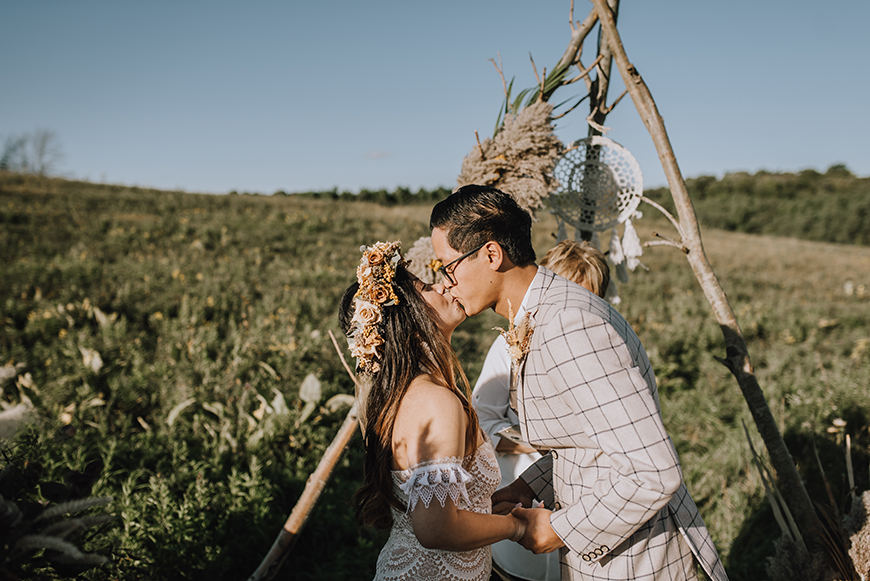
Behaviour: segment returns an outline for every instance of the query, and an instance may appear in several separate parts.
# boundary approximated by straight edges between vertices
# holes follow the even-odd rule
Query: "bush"
[[[711,175],[686,180],[687,188],[695,206],[695,211],[702,226],[748,233],[794,237],[810,240],[846,244],[870,245],[870,178],[856,178],[843,164],[832,165],[823,175],[811,169],[796,174],[788,173],[776,174],[759,170],[754,176],[744,172],[726,174],[720,181]],[[666,187],[646,191],[647,196],[673,210],[670,193]]]

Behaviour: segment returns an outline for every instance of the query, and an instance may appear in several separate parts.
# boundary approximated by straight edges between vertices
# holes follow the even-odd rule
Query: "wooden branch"
[[[558,114],[559,115],[552,116],[552,120],[557,120],[563,117],[575,109],[585,100],[590,97],[588,94],[582,98],[575,104],[567,110],[562,113]],[[570,148],[565,152],[569,151],[574,148]]]
[[[642,244],[643,247],[666,246],[671,246],[676,248],[680,250],[686,254],[689,252],[687,248],[681,244],[675,241],[665,238],[659,240],[655,240],[647,241]],[[658,236],[656,233],[652,234]]]
[[[595,119],[596,112],[594,111],[586,117],[587,123],[593,131],[598,132],[592,135],[602,135],[610,131],[610,128],[604,126],[596,122]]]
[[[579,145],[576,143],[572,144],[572,145],[565,148],[561,151],[560,150],[560,155],[563,155],[571,151],[579,148]]]
[[[607,114],[609,114],[618,104],[627,93],[627,89],[623,91],[623,92],[611,105],[605,108],[606,115]]]
[[[664,124],[649,90],[638,72],[628,59],[617,29],[613,14],[606,0],[592,0],[599,18],[606,43],[610,46],[619,71],[637,109],[653,140],[665,173],[678,213],[683,242],[689,250],[687,258],[710,305],[724,335],[728,365],[736,379],[767,448],[773,466],[779,478],[783,495],[801,530],[807,539],[811,530],[821,530],[821,525],[814,508],[759,385],[749,356],[744,337],[725,294],[705,254],[694,209],[668,137]]]
[[[269,551],[253,574],[249,577],[247,581],[271,581],[277,574],[306,523],[314,507],[351,438],[355,434],[358,422],[358,404],[356,400],[345,418],[343,423],[318,465],[307,481],[303,492]],[[331,330],[329,334],[340,359],[355,385],[359,386],[358,382],[347,363]]]
[[[603,57],[600,54],[596,59],[588,68],[584,69],[581,66],[581,73],[575,77],[570,80],[563,83],[563,85],[568,85],[573,83],[583,78],[588,77],[589,73],[597,67]]]
[[[646,203],[652,206],[661,212],[672,224],[675,228],[682,236],[681,229],[679,224],[672,214],[662,206],[654,201],[645,196],[641,196],[641,200]]]
[[[642,244],[644,247],[663,246],[671,246],[681,250],[684,254],[688,254],[689,250],[682,243],[663,236],[657,232],[652,232],[652,235],[660,239],[658,240],[648,241]]]
[[[355,385],[358,390],[360,385],[355,375],[349,366],[344,356],[343,352],[336,339],[331,329],[328,332],[331,339],[333,345],[342,363],[344,368]]]
[[[582,52],[582,48],[583,42],[590,32],[598,20],[597,11],[593,8],[587,17],[579,26],[575,27],[573,21],[573,0],[572,1],[569,20],[572,31],[571,39],[567,48],[557,66],[574,64],[579,62],[579,57]]]
[[[588,136],[593,136],[606,133],[609,129],[603,126],[609,111],[606,106],[613,59],[612,50],[609,44],[603,39],[603,33],[599,40],[598,53],[600,57],[597,67],[598,73],[591,89],[592,95],[590,106],[590,113],[586,120],[589,126]],[[609,9],[613,11],[609,13],[615,20],[614,11],[618,11],[619,0],[606,0]],[[601,18],[599,13],[599,24]]]
[[[533,71],[535,75],[537,83],[542,86],[542,81],[538,74],[536,66],[533,58],[531,53],[530,51],[529,55],[532,67],[533,67]]]
[[[587,69],[584,68],[578,57],[577,64],[578,68],[580,71],[588,92],[591,94],[594,87],[594,83],[592,79],[589,75],[589,72],[596,69],[598,60],[596,58],[596,62]]]
[[[600,54],[601,58],[599,63],[597,66],[598,73],[601,78],[603,76],[604,84],[609,85],[610,78],[609,69],[605,70],[606,63],[603,61],[607,58],[606,54]]]
[[[344,368],[355,385],[355,395],[357,402],[361,401],[365,401],[366,390],[361,384],[348,364],[344,356],[344,352],[333,335],[332,330],[329,330],[329,334],[336,352],[344,367]],[[358,410],[357,414],[357,418],[360,424],[361,433],[365,434],[365,417],[364,410]]]
[[[588,92],[591,94],[595,86],[595,84],[589,74],[594,70],[596,70],[604,55],[598,55],[593,63],[588,68],[584,68],[578,56],[577,63],[578,68],[581,72],[579,76],[584,80]]]
[[[497,53],[499,58],[499,62],[498,66],[492,58],[489,59],[493,64],[500,76],[501,80],[503,84],[503,91],[507,102],[508,96],[507,85],[503,74],[503,70],[500,66],[501,64],[501,60],[500,53]]]

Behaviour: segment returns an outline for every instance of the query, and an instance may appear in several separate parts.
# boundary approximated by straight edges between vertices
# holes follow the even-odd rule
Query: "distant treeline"
[[[421,188],[414,192],[407,188],[399,187],[392,191],[381,189],[375,190],[361,189],[358,194],[347,191],[340,192],[336,189],[322,191],[296,192],[291,195],[320,199],[332,199],[337,200],[371,202],[390,206],[392,205],[434,203],[446,198],[452,191],[444,187],[439,187],[432,190],[428,190]],[[277,191],[274,195],[290,195],[283,191]]]
[[[794,237],[809,240],[870,246],[870,178],[855,177],[843,164],[832,165],[824,174],[810,169],[795,173],[775,173],[760,171],[752,175],[745,172],[728,173],[721,180],[711,176],[703,176],[687,179],[686,184],[701,226],[747,233]],[[646,190],[645,195],[673,212],[674,206],[668,187]]]
[[[858,178],[842,164],[835,164],[823,173],[810,169],[795,173],[774,173],[762,170],[753,175],[746,172],[727,173],[721,180],[713,176],[703,176],[687,179],[687,186],[701,225],[730,231],[801,238],[809,240],[870,246],[870,178]],[[358,193],[336,190],[294,193],[293,195],[313,198],[371,202],[386,205],[411,204],[433,204],[445,198],[452,191],[443,187],[430,190],[420,189],[416,192],[400,187],[392,191],[363,189]],[[646,190],[645,195],[674,213],[675,209],[668,187]],[[289,195],[281,190],[275,195]]]

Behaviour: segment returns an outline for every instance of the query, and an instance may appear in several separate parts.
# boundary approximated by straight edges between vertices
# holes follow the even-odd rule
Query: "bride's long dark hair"
[[[354,496],[357,522],[361,525],[385,529],[392,525],[391,506],[404,512],[405,508],[395,495],[391,477],[393,428],[401,402],[412,380],[422,373],[428,373],[457,395],[468,418],[465,441],[465,453],[474,453],[479,427],[477,416],[470,402],[470,388],[466,377],[448,340],[435,324],[436,315],[417,289],[416,280],[403,266],[398,266],[392,284],[399,301],[397,305],[384,307],[378,330],[384,342],[380,349],[380,369],[377,373],[360,378],[371,383],[366,400],[360,403],[365,408],[364,439],[365,447],[364,482]],[[354,313],[354,297],[360,285],[355,282],[345,292],[340,303],[339,320],[345,335],[349,331]]]

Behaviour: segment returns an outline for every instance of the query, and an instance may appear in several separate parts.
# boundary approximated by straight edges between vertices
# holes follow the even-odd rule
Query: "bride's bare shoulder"
[[[463,405],[455,393],[432,377],[424,374],[414,379],[410,385],[399,407],[393,431],[394,458],[399,468],[404,469],[426,460],[447,457],[462,457],[466,454],[464,448],[467,417]]]
[[[438,403],[448,406],[457,405],[461,409],[461,403],[455,393],[434,377],[428,374],[421,374],[414,379],[410,384],[400,407],[409,406],[415,406],[428,403]]]

